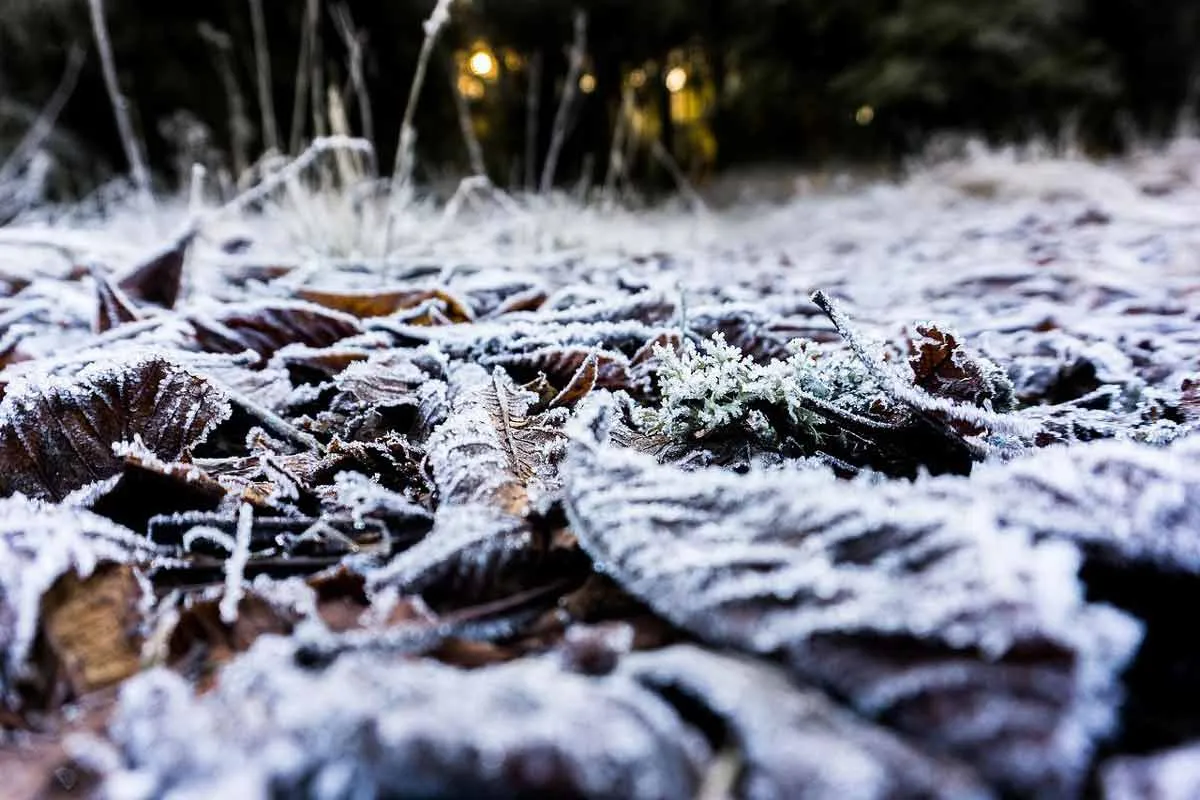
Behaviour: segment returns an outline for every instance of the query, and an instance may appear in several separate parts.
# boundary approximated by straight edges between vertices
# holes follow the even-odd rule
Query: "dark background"
[[[602,182],[622,95],[632,69],[656,67],[636,99],[660,123],[641,135],[658,139],[698,183],[732,166],[762,163],[895,165],[941,130],[980,134],[997,143],[1066,137],[1098,155],[1171,135],[1190,117],[1200,66],[1200,4],[1194,0],[591,0],[459,0],[433,60],[417,117],[420,178],[464,170],[467,161],[452,94],[458,63],[479,44],[520,57],[521,69],[504,72],[471,107],[491,176],[502,186],[520,182],[525,170],[525,110],[532,59],[541,58],[538,169],[561,92],[574,8],[588,11],[588,72],[596,86],[574,106],[559,182],[577,182],[588,163],[597,182]],[[248,0],[107,0],[108,17],[122,82],[159,181],[169,186],[197,147],[216,163],[230,154],[229,100],[213,48],[197,31],[201,22],[229,35],[234,76],[249,108],[248,150],[262,152]],[[88,63],[51,144],[67,192],[126,168],[100,74],[85,0],[4,0],[0,13],[0,155],[52,93],[72,42],[88,46]],[[344,0],[364,36],[365,64],[380,162],[389,166],[431,0]],[[290,126],[304,0],[264,0],[270,41],[275,112],[286,143]],[[676,126],[663,76],[671,61],[686,58],[694,87],[706,92],[701,120]],[[321,67],[331,84],[347,85],[346,51],[329,14],[333,1],[321,1]],[[631,165],[632,177],[651,186],[665,182],[658,162],[645,156]],[[712,140],[699,157],[690,124]],[[192,132],[192,144],[184,147],[181,130]],[[348,114],[358,133],[358,112]]]

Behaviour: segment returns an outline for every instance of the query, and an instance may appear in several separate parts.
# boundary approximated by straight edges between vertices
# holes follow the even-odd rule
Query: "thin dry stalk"
[[[278,152],[280,143],[278,126],[276,121],[272,88],[273,84],[269,49],[262,0],[249,0],[254,46],[258,95],[262,122],[262,129],[264,149]]]
[[[338,149],[335,154],[339,178],[341,186],[350,186],[361,180],[363,173],[361,156],[358,152],[344,149]],[[328,103],[331,129],[334,135],[350,139],[351,133],[345,106],[340,93],[336,86],[329,86],[328,91]]]
[[[146,210],[153,208],[154,202],[151,187],[150,174],[144,161],[131,118],[127,100],[120,90],[113,51],[104,13],[103,0],[89,0],[92,26],[101,61],[103,74],[121,140],[129,165],[132,179],[140,201]]]
[[[73,45],[69,53],[67,64],[56,89],[43,109],[9,156],[0,167],[0,185],[9,182],[43,144],[51,133],[59,115],[74,91],[82,67],[86,57],[86,52],[81,46]]]
[[[263,201],[278,187],[296,179],[325,153],[342,150],[355,151],[371,159],[374,153],[372,145],[364,139],[335,136],[313,140],[307,149],[293,160],[271,174],[264,176],[260,182],[247,191],[242,193],[217,210],[216,214],[226,214],[239,212],[250,206]]]
[[[676,161],[657,138],[652,138],[649,147],[652,156],[670,173],[675,182],[680,193],[689,203],[695,212],[707,212],[707,205],[683,172]]]
[[[587,39],[587,14],[581,10],[576,10],[574,17],[574,38],[568,53],[568,71],[560,103],[557,109],[552,131],[552,135],[540,183],[540,192],[544,194],[552,190],[559,157],[567,137],[570,114],[579,91],[579,83],[586,55]]]
[[[630,127],[633,104],[633,90],[627,86],[622,92],[622,97],[615,124],[610,148],[608,165],[604,187],[604,193],[606,197],[611,197],[615,192],[617,182],[623,175],[625,171],[625,138]]]
[[[344,3],[339,3],[330,10],[337,30],[342,39],[347,50],[348,73],[358,107],[363,137],[372,142],[375,141],[373,113],[369,94],[367,90],[363,65],[364,57],[363,36],[356,28],[348,6]]]
[[[448,73],[451,92],[454,99],[458,120],[467,150],[470,166],[473,175],[487,177],[487,172],[482,148],[475,132],[470,110],[466,99],[458,88],[452,63]]]
[[[243,175],[250,165],[249,152],[252,126],[247,111],[247,105],[234,71],[232,38],[226,33],[217,29],[205,22],[201,22],[198,27],[199,35],[213,47],[215,55],[214,61],[221,77],[228,104],[229,118],[229,127],[234,173],[238,175]]]
[[[538,133],[540,109],[540,97],[542,78],[542,55],[539,51],[530,60],[528,64],[525,133],[525,148],[524,181],[525,190],[530,193],[534,192],[537,166]]]
[[[450,19],[450,10],[453,0],[437,0],[435,7],[423,26],[425,35],[419,55],[403,117],[393,174],[392,189],[393,201],[399,189],[408,187],[412,175],[416,134],[414,127],[415,115],[420,95],[434,48],[441,31]]]
[[[305,118],[308,112],[307,107],[309,96],[309,68],[313,44],[312,30],[308,22],[312,17],[313,10],[316,6],[317,0],[307,0],[307,8],[305,18],[306,23],[301,28],[300,50],[298,55],[296,76],[294,84],[293,112],[289,140],[289,152],[294,154],[300,150],[304,135]]]
[[[311,78],[309,82],[314,135],[319,138],[326,136],[328,132],[325,110],[325,80],[323,60],[324,56],[320,22],[320,8],[321,0],[313,0],[308,4],[306,24],[310,32],[309,71]]]

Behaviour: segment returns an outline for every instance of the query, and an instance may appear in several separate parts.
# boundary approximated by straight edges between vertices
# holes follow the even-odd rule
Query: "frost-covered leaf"
[[[649,457],[602,445],[580,444],[563,467],[565,501],[573,531],[600,569],[672,622],[714,642],[764,654],[781,654],[797,674],[844,695],[862,713],[886,722],[928,748],[957,755],[990,780],[1021,791],[1068,795],[1080,785],[1096,741],[1112,730],[1119,698],[1116,679],[1139,639],[1138,627],[1121,613],[1085,603],[1076,574],[1079,558],[1066,543],[1035,542],[1030,533],[1004,527],[998,502],[972,496],[969,503],[947,502],[907,485],[845,483],[817,470],[738,475],[709,470],[688,473],[655,464]],[[601,418],[586,418],[580,434],[605,428]]]
[[[921,752],[891,733],[842,709],[816,688],[793,685],[778,668],[743,658],[716,655],[693,646],[683,645],[624,657],[620,670],[669,699],[681,696],[689,702],[680,706],[699,705],[720,720],[735,751],[740,769],[735,789],[737,797],[753,800],[792,798],[811,800],[934,798],[961,800],[992,797],[992,792],[963,766]]]
[[[1131,756],[1116,758],[1106,763],[1102,768],[1100,781],[1103,791],[1104,800],[1192,800],[1200,795],[1200,743],[1192,742],[1166,752],[1143,756]]]
[[[325,347],[360,333],[362,329],[357,319],[350,315],[302,302],[278,302],[227,306],[209,317],[192,316],[191,322],[196,331],[196,338],[202,348],[211,352],[237,353],[250,350],[266,358],[288,345],[299,344],[315,347]]]
[[[189,248],[195,237],[195,232],[187,232],[171,245],[129,269],[118,280],[118,287],[128,295],[146,302],[166,308],[174,308],[179,295],[185,262]]]
[[[176,461],[207,436],[214,426],[229,416],[231,408],[221,392],[205,381],[163,359],[150,359],[89,366],[69,378],[33,378],[9,388],[0,406],[0,460],[6,467],[0,475],[0,495],[21,492],[30,496],[59,500],[83,485],[108,478],[120,469],[122,461],[113,451],[113,444],[139,439],[148,451],[164,461]]]
[[[560,671],[553,659],[537,659],[466,671],[426,661],[404,661],[366,654],[346,654],[321,673],[295,668],[288,644],[267,638],[223,670],[215,689],[200,698],[177,675],[157,669],[127,683],[108,735],[119,758],[105,770],[105,790],[116,796],[136,786],[148,796],[214,796],[234,790],[238,795],[461,797],[513,798],[535,796],[691,800],[708,747],[653,693],[628,680],[598,681]]]
[[[1009,410],[1013,404],[1013,387],[1005,374],[995,365],[983,358],[969,354],[958,340],[955,334],[932,323],[914,325],[916,334],[909,339],[909,365],[913,372],[914,382],[930,394],[977,405],[989,404],[997,411]]]
[[[138,632],[141,616],[142,589],[130,566],[102,565],[91,576],[81,579],[71,572],[62,576],[43,597],[41,603],[42,629],[45,646],[74,697],[116,684],[140,670],[142,638]]]
[[[430,466],[443,504],[488,503],[516,516],[523,516],[529,507],[531,486],[538,491],[552,489],[555,484],[555,464],[565,440],[561,427],[565,419],[563,410],[530,414],[537,397],[517,387],[502,369],[496,368],[490,375],[477,368],[464,369],[452,376],[451,389],[457,392],[447,421],[431,434],[428,449]]]
[[[621,353],[608,350],[583,347],[545,347],[530,351],[499,355],[482,359],[483,365],[500,365],[515,376],[529,376],[544,375],[554,386],[567,387],[587,364],[588,371],[596,373],[591,385],[613,389],[628,388],[631,384],[628,359]]]
[[[297,296],[306,301],[360,318],[383,317],[405,309],[414,308],[430,300],[436,300],[440,302],[448,319],[453,322],[466,322],[474,319],[475,315],[470,306],[465,300],[444,289],[437,288],[431,289],[400,288],[365,292],[346,292],[304,288],[297,291]]]
[[[549,408],[563,407],[570,408],[580,402],[596,385],[599,373],[599,360],[597,354],[591,353],[584,361],[562,390],[549,401]]]
[[[126,529],[86,511],[58,508],[20,497],[0,500],[0,706],[20,706],[22,696],[37,696],[45,692],[54,676],[50,670],[33,670],[29,660],[47,622],[68,622],[57,617],[53,610],[63,608],[63,603],[79,605],[80,613],[91,614],[89,599],[73,594],[69,586],[63,585],[64,596],[44,609],[43,598],[67,575],[79,591],[103,564],[150,563],[161,555],[152,545]],[[106,626],[119,623],[124,612],[115,605],[97,604],[95,623]],[[83,660],[78,665],[79,686],[87,686],[106,667]],[[76,633],[58,627],[60,651],[69,654],[74,648],[66,639],[77,641]],[[123,626],[103,628],[106,637],[126,633]],[[44,619],[43,610],[51,613]]]
[[[460,506],[447,505],[438,510],[432,530],[420,541],[395,557],[383,567],[368,574],[368,584],[376,590],[386,587],[398,588],[403,594],[420,594],[431,589],[460,605],[510,593],[521,588],[513,581],[544,560],[546,548],[537,541],[534,533],[524,521],[485,505],[469,504]]]
[[[140,319],[141,315],[130,299],[99,270],[93,270],[92,274],[96,289],[97,309],[94,326],[96,331],[101,333],[127,322],[132,322]]]

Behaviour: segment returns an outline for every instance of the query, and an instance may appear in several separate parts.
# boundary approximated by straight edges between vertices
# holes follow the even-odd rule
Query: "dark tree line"
[[[561,175],[572,180],[587,155],[605,160],[626,74],[645,62],[661,63],[673,49],[702,50],[716,98],[709,122],[718,143],[720,166],[764,160],[893,159],[920,146],[931,132],[949,129],[980,133],[1001,141],[1056,134],[1069,122],[1087,147],[1107,151],[1123,147],[1130,132],[1151,138],[1169,134],[1191,103],[1200,67],[1200,6],[1192,0],[1001,0],[655,0],[588,0],[588,68],[597,88],[577,105]],[[230,149],[229,98],[213,45],[197,33],[201,23],[230,37],[229,64],[256,124],[255,65],[247,0],[107,0],[120,70],[154,165],[166,173],[180,144],[168,122],[184,112],[210,128],[213,149]],[[480,40],[541,60],[539,151],[544,152],[560,92],[574,5],[556,0],[461,0],[436,56],[417,118],[422,162],[431,165],[466,162],[452,98],[453,52]],[[16,1],[0,12],[0,148],[52,91],[71,41],[92,44],[85,3]],[[364,35],[366,80],[372,99],[381,164],[389,164],[431,1],[344,0]],[[94,54],[61,121],[63,151],[82,149],[92,155],[80,164],[123,164]],[[264,0],[270,38],[275,114],[288,139],[304,2]],[[517,80],[477,113],[489,115],[485,140],[489,165],[505,183],[523,153],[526,86]],[[322,14],[320,63],[327,80],[342,85],[348,80],[345,49],[329,14]],[[252,150],[262,150],[259,130],[249,131]],[[869,125],[855,113],[869,106]]]

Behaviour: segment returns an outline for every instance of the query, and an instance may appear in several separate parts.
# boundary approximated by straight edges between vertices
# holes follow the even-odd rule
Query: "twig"
[[[265,150],[279,152],[279,132],[275,114],[273,94],[273,84],[269,49],[262,0],[249,0],[253,35],[257,82],[260,110],[262,121],[263,144]]]
[[[265,199],[269,194],[280,186],[295,178],[326,152],[341,150],[347,150],[359,152],[370,158],[374,158],[374,150],[370,143],[363,139],[340,136],[333,136],[314,140],[305,151],[283,167],[263,178],[259,183],[231,200],[213,213],[217,215],[236,212]]]
[[[304,122],[307,112],[309,72],[308,67],[311,56],[312,44],[312,32],[308,22],[312,17],[311,10],[318,0],[307,0],[305,23],[301,27],[301,39],[294,88],[293,111],[289,141],[289,153],[299,153],[304,134]]]
[[[541,77],[542,65],[542,55],[539,51],[531,58],[528,65],[526,106],[524,184],[526,192],[534,192],[537,163],[538,125],[540,110]]]
[[[438,0],[430,16],[423,25],[425,35],[419,55],[402,121],[392,180],[392,200],[395,200],[399,190],[407,187],[411,178],[416,135],[414,127],[415,115],[420,95],[433,51],[440,33],[449,20],[451,6],[454,0]]]
[[[348,69],[351,83],[354,90],[359,112],[362,129],[362,136],[369,141],[375,142],[374,124],[372,107],[363,69],[363,36],[356,29],[348,6],[344,3],[338,3],[331,10],[335,26],[347,49]]]
[[[50,99],[10,155],[0,167],[0,184],[7,183],[28,160],[33,152],[40,148],[50,134],[59,115],[73,93],[86,56],[86,51],[78,45],[73,45],[69,53],[67,64],[56,88]]]
[[[699,212],[708,212],[707,205],[684,174],[676,161],[657,138],[651,138],[650,145],[651,155],[665,167],[672,176],[681,194],[688,200],[694,211]]]
[[[321,34],[320,17],[320,8],[321,0],[312,0],[307,7],[308,17],[307,24],[310,29],[309,71],[312,77],[309,83],[311,95],[311,106],[314,136],[318,138],[324,137],[328,131],[325,109],[326,93],[325,94],[323,39]]]
[[[251,128],[244,97],[239,86],[233,66],[233,51],[232,40],[228,33],[219,30],[204,21],[198,25],[198,34],[214,48],[216,65],[221,77],[228,104],[230,136],[231,140],[234,172],[238,175],[243,175],[250,165],[249,151]]]
[[[469,107],[465,98],[458,87],[453,69],[448,71],[451,92],[454,99],[459,123],[468,154],[469,161],[473,176],[487,178],[487,173],[482,148],[474,130]]]
[[[614,194],[617,181],[624,170],[625,159],[624,150],[626,132],[630,126],[633,103],[633,90],[626,86],[622,91],[622,96],[610,147],[608,168],[605,179],[604,190],[605,197],[610,197]]]
[[[127,100],[120,90],[112,47],[104,15],[103,0],[89,0],[92,25],[102,65],[103,74],[119,133],[131,171],[131,175],[140,200],[146,210],[153,208],[154,204],[149,173],[135,135]]]
[[[253,525],[253,508],[248,502],[240,505],[236,529],[235,548],[223,565],[225,578],[224,591],[219,607],[220,620],[227,625],[231,625],[237,621],[239,606],[244,594],[243,582],[245,569],[250,557],[250,548]]]
[[[569,116],[579,89],[578,85],[586,54],[587,40],[587,14],[582,10],[576,10],[574,17],[574,40],[568,52],[568,71],[559,105],[557,109],[552,131],[552,135],[542,174],[539,188],[541,193],[546,194],[552,189],[559,158],[567,137]]]

